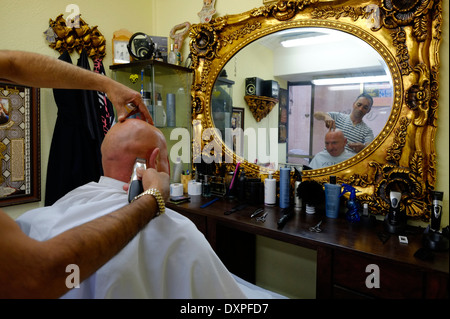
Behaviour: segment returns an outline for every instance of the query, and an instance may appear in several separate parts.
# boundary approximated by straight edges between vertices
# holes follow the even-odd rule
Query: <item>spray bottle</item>
[[[359,203],[356,199],[356,194],[357,190],[353,187],[350,185],[343,183],[342,185],[343,189],[340,195],[339,196],[341,197],[348,192],[351,193],[347,202],[347,206],[346,219],[351,222],[358,222],[360,221],[360,217],[359,213],[360,207]]]

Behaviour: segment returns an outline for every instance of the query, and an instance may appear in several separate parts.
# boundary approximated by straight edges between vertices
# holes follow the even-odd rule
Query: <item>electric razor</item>
[[[385,218],[385,229],[390,233],[397,234],[403,232],[406,226],[406,217],[405,213],[400,210],[401,192],[390,191],[390,199],[391,203],[389,212]]]
[[[128,192],[128,201],[131,202],[135,197],[143,192],[143,187],[142,180],[138,178],[136,170],[140,167],[142,167],[145,171],[146,167],[146,160],[141,158],[136,158],[135,164],[134,165],[132,174],[130,180]]]
[[[442,203],[443,197],[443,192],[436,191],[432,191],[433,201],[431,220],[430,226],[431,230],[436,232],[440,230],[441,220],[441,216],[443,201]]]

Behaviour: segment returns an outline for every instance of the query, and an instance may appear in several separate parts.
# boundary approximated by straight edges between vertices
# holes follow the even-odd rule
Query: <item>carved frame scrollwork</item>
[[[369,203],[373,213],[385,214],[389,208],[389,192],[394,189],[402,191],[402,204],[408,216],[427,220],[430,214],[431,192],[435,187],[436,173],[435,139],[438,104],[439,76],[439,49],[441,41],[442,8],[441,0],[368,0],[364,1],[354,0],[292,0],[273,3],[239,14],[225,16],[214,19],[209,23],[192,25],[190,32],[190,47],[194,71],[194,79],[191,92],[193,100],[193,119],[199,132],[214,127],[211,115],[211,94],[215,81],[224,65],[241,49],[256,39],[277,31],[291,28],[308,27],[331,28],[353,34],[373,47],[388,65],[392,78],[394,99],[390,116],[385,126],[372,143],[354,157],[339,164],[321,169],[304,171],[303,180],[313,179],[321,183],[329,182],[329,175],[335,175],[339,183],[347,183],[358,189],[357,198],[363,203]],[[194,148],[201,149],[213,139],[222,146],[222,158],[230,155],[234,162],[228,165],[230,170],[239,161],[249,175],[262,176],[269,174],[266,170],[239,158],[227,148],[220,138],[214,136],[210,141],[201,141]]]

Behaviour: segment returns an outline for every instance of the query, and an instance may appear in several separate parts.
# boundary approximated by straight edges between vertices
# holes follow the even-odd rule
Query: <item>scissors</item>
[[[322,231],[322,228],[321,230],[320,226],[322,222],[322,219],[319,223],[314,226],[309,228],[310,231],[314,232],[318,232],[318,233]]]
[[[265,212],[263,215],[256,218],[256,221],[263,222],[265,222],[268,212]]]

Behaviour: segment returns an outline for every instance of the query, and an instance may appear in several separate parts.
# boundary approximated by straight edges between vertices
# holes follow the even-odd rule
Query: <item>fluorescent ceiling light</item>
[[[314,85],[328,85],[349,84],[359,83],[378,82],[388,82],[390,81],[390,77],[386,75],[382,75],[384,76],[375,76],[359,77],[355,77],[333,78],[327,78],[311,80]]]
[[[313,45],[333,42],[338,40],[332,35],[321,35],[319,36],[309,37],[299,38],[295,38],[282,41],[281,42],[282,46],[287,48],[291,47],[295,47],[309,45]]]
[[[336,85],[329,88],[329,90],[334,91],[352,90],[356,90],[360,89],[360,84],[358,83],[359,84],[345,85]]]

